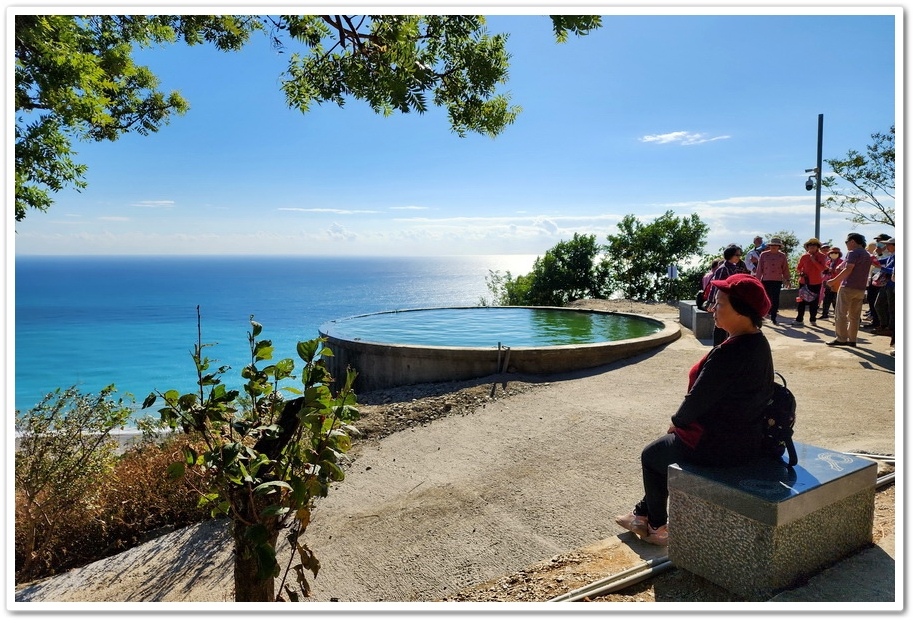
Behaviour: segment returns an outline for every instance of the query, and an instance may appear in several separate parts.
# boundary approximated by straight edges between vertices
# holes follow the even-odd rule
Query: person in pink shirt
[[[816,324],[818,307],[824,272],[828,265],[828,257],[820,251],[820,241],[816,238],[811,238],[804,245],[806,253],[801,256],[796,267],[796,272],[799,277],[799,286],[805,285],[815,296],[810,302],[802,300],[797,304],[797,313],[793,326],[802,326],[806,306],[809,311],[809,320],[812,325]]]
[[[781,250],[783,245],[782,240],[775,236],[767,244],[767,249],[760,254],[754,275],[762,282],[771,303],[769,314],[772,324],[777,324],[777,317],[781,287],[789,288],[791,277],[786,254]]]

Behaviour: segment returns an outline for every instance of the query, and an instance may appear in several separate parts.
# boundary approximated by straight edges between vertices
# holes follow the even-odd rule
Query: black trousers
[[[827,317],[829,311],[832,306],[835,312],[836,306],[836,292],[825,286],[821,316]]]
[[[869,283],[866,289],[866,301],[869,309],[869,313],[872,314],[872,323],[877,324],[878,320],[875,308],[875,304],[880,288]]]
[[[668,484],[667,480],[668,466],[673,463],[690,462],[696,462],[696,455],[691,449],[678,439],[674,433],[669,433],[646,445],[641,454],[641,461],[644,491],[644,496],[634,509],[634,514],[648,517],[649,524],[655,529],[668,523]]]
[[[817,316],[819,295],[821,288],[821,283],[816,285],[809,285],[807,286],[810,291],[817,295],[811,302],[806,302],[803,300],[797,304],[797,312],[796,321],[802,321],[803,319],[805,308],[808,307],[810,320],[814,322]]]
[[[762,283],[770,301],[771,307],[769,314],[770,317],[775,323],[779,307],[780,295],[783,281],[762,281]]]

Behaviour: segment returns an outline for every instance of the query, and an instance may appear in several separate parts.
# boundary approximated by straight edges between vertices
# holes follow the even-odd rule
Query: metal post
[[[820,220],[821,198],[822,159],[823,127],[823,114],[818,114],[818,121],[817,155],[816,176],[816,190],[815,199],[816,203],[815,216],[815,228],[814,237],[820,240]]]

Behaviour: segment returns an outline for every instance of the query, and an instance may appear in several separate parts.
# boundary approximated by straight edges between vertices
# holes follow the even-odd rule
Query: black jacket
[[[713,348],[692,374],[696,374],[682,403],[672,418],[678,437],[695,451],[699,462],[716,465],[732,465],[750,461],[760,457],[763,438],[762,413],[772,394],[774,371],[770,346],[764,335],[758,332],[734,337]]]

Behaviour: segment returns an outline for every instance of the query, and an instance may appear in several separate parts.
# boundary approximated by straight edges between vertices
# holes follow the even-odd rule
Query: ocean
[[[132,395],[139,405],[152,390],[194,391],[195,373],[191,352],[198,339],[197,312],[199,305],[202,343],[214,345],[203,352],[213,363],[211,370],[223,364],[232,367],[222,378],[229,387],[241,388],[240,370],[250,361],[248,338],[251,314],[264,328],[260,338],[273,341],[274,361],[289,357],[298,363],[295,343],[317,337],[319,325],[332,320],[381,311],[475,305],[491,297],[486,281],[490,270],[511,272],[513,276],[530,272],[536,255],[480,255],[439,257],[58,256],[20,256],[15,259],[15,409],[22,412],[33,407],[50,391],[75,385],[84,393],[94,393],[113,383],[121,396]]]

